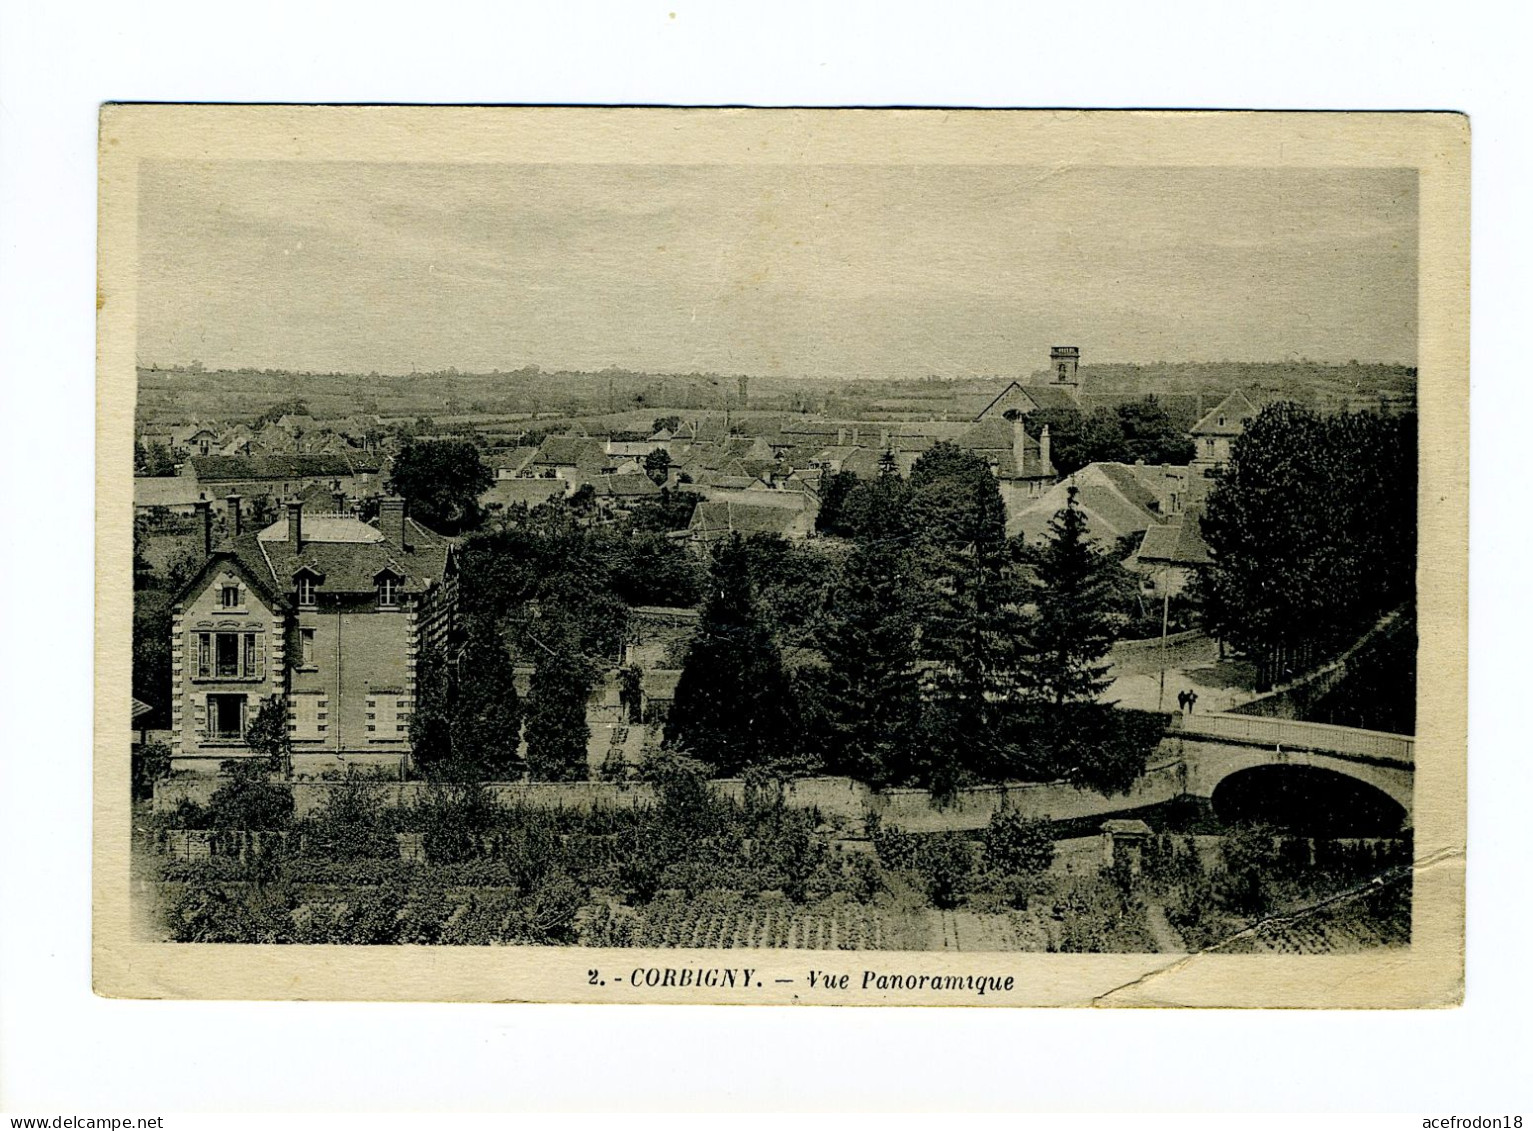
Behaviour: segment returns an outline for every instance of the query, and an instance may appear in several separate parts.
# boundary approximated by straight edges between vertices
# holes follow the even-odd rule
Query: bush
[[[973,852],[969,842],[957,834],[941,834],[930,838],[924,853],[923,870],[926,874],[928,895],[935,907],[946,909],[955,908],[973,870]]]
[[[324,805],[302,824],[306,852],[337,861],[364,859],[397,859],[399,853],[396,839],[378,787],[352,774],[344,781],[331,788]]]
[[[291,788],[284,784],[270,782],[265,760],[233,760],[223,763],[228,779],[211,796],[207,809],[206,820],[209,827],[221,829],[269,830],[285,829],[291,824],[294,806]]]
[[[1045,819],[1030,819],[1009,808],[995,812],[985,830],[982,838],[987,865],[1008,875],[1035,876],[1047,870],[1055,856],[1055,846],[1051,834],[1051,823]]]
[[[132,756],[132,797],[136,800],[152,799],[155,783],[170,775],[171,751],[165,743],[150,743],[145,745]]]

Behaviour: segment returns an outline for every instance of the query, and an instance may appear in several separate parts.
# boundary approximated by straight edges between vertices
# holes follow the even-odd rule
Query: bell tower
[[[1053,346],[1050,351],[1050,358],[1053,383],[1074,388],[1078,383],[1077,373],[1080,351],[1076,346]]]

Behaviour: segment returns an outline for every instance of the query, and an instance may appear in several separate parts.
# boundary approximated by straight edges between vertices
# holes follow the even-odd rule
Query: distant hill
[[[140,368],[138,414],[141,423],[253,419],[272,405],[300,397],[319,418],[375,413],[386,418],[428,418],[440,423],[508,423],[525,419],[600,419],[631,428],[665,413],[740,412],[737,376],[713,374],[654,374],[612,369],[595,372],[545,371],[534,368],[474,375],[451,371],[402,375],[296,373],[270,370],[211,371]],[[1176,419],[1191,422],[1200,408],[1238,387],[1259,403],[1286,397],[1328,409],[1415,401],[1417,372],[1413,367],[1355,363],[1338,365],[1299,360],[1286,362],[1173,362],[1082,365],[1080,372],[1083,407],[1089,408],[1157,395]],[[750,376],[749,409],[769,413],[820,413],[858,419],[969,419],[1011,380],[1045,384],[1048,374],[1043,372],[966,378],[828,380]]]

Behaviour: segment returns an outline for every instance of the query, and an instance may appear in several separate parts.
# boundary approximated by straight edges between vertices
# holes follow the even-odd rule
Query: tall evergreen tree
[[[521,706],[514,680],[514,667],[497,622],[491,617],[475,617],[470,621],[467,640],[458,662],[458,689],[451,713],[453,747],[459,756],[472,762],[481,778],[488,780],[506,779],[516,771],[521,722]]]
[[[778,646],[762,616],[751,581],[748,554],[737,537],[720,548],[710,570],[709,591],[698,630],[691,643],[678,681],[666,728],[665,743],[713,765],[720,774],[734,774],[749,766],[770,764],[793,757],[796,747],[790,687]]]
[[[1007,724],[1014,713],[1026,643],[1022,607],[1027,598],[1010,546],[948,555],[941,582],[928,590],[922,639],[922,653],[939,664],[929,675],[924,725],[929,762],[922,783],[944,789],[966,776],[999,777],[1008,773]]]
[[[917,670],[917,622],[910,595],[915,579],[906,550],[885,542],[861,543],[846,563],[841,580],[832,588],[821,648],[825,661],[826,708],[831,730],[830,768],[876,784],[903,781],[909,771],[908,755],[913,743],[922,705]]]
[[[1057,706],[1095,701],[1110,684],[1104,660],[1116,636],[1119,621],[1112,611],[1112,561],[1087,538],[1087,521],[1076,500],[1077,490],[1070,488],[1066,506],[1056,514],[1050,525],[1050,537],[1036,560],[1035,606],[1022,672],[1022,685],[1034,698]]]
[[[430,778],[451,778],[467,776],[468,768],[455,760],[451,720],[452,692],[445,652],[439,647],[422,648],[417,658],[415,683],[416,691],[410,722],[411,757],[416,766]]]
[[[530,774],[536,780],[561,781],[585,780],[589,777],[588,750],[590,731],[586,716],[587,703],[597,675],[594,666],[581,651],[578,627],[567,617],[555,610],[541,619],[535,634],[535,657],[526,710],[527,761]]]

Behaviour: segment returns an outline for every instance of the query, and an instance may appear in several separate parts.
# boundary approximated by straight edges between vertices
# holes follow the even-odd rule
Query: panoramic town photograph
[[[136,931],[156,942],[1110,954],[1342,955],[1411,945],[1416,688],[1418,183],[1413,168],[332,163],[153,159],[137,172],[137,394],[133,444],[132,903]]]

